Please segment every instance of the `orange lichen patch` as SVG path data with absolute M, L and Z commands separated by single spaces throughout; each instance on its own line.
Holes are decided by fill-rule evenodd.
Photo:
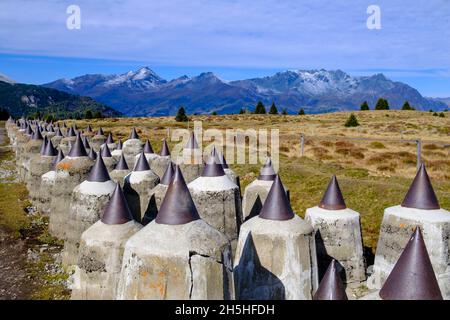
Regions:
M 407 225 L 403 223 L 402 222 L 399 226 L 399 228 L 405 228 Z
M 72 167 L 72 163 L 67 161 L 65 162 L 61 162 L 57 164 L 57 169 L 63 170 L 67 170 L 66 171 L 71 169 Z

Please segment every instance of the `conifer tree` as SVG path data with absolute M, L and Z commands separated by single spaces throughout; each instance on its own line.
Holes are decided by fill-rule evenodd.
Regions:
M 266 114 L 266 110 L 264 105 L 260 100 L 257 104 L 256 108 L 255 109 L 254 114 Z
M 352 113 L 347 120 L 345 124 L 345 127 L 355 127 L 359 126 L 358 120 L 357 120 L 356 116 Z
M 360 109 L 362 111 L 370 110 L 369 106 L 367 102 L 368 101 L 365 101 L 361 104 Z
M 183 106 L 179 106 L 181 107 L 179 108 L 176 116 L 175 119 L 178 122 L 187 122 L 188 120 L 188 118 L 186 114 L 185 110 Z
M 278 114 L 278 110 L 274 102 L 273 102 L 270 108 L 269 113 L 270 114 Z

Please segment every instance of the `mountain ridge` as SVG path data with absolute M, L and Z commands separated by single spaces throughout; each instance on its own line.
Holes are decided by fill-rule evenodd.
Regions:
M 378 98 L 382 97 L 388 100 L 392 108 L 399 109 L 406 100 L 418 110 L 443 109 L 447 106 L 441 101 L 424 97 L 414 88 L 404 83 L 390 80 L 384 74 L 380 73 L 369 76 L 352 76 L 341 70 L 328 70 L 322 69 L 281 71 L 269 76 L 242 80 L 226 81 L 211 72 L 205 72 L 193 77 L 184 76 L 170 80 L 165 80 L 148 67 L 143 67 L 138 70 L 116 75 L 91 74 L 68 79 L 61 79 L 42 85 L 51 88 L 90 97 L 111 106 L 129 116 L 142 116 L 173 115 L 181 104 L 190 113 L 209 113 L 214 111 L 220 114 L 237 112 L 242 108 L 253 109 L 255 104 L 260 101 L 267 105 L 275 102 L 280 110 L 286 108 L 289 113 L 297 113 L 300 107 L 309 113 L 316 113 L 336 111 L 357 110 L 364 100 L 373 108 Z

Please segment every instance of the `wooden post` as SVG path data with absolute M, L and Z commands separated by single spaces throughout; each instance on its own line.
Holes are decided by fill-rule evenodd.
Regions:
M 303 157 L 304 153 L 304 134 L 301 134 L 301 157 Z
M 417 145 L 417 170 L 418 170 L 421 164 L 421 154 L 422 144 L 421 139 L 417 139 L 416 141 Z

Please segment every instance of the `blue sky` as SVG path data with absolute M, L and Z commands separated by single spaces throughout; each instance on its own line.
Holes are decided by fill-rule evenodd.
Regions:
M 64 77 L 69 78 L 87 73 L 122 73 L 146 65 L 168 80 L 185 74 L 191 76 L 204 71 L 213 71 L 225 81 L 267 75 L 286 69 L 341 69 L 353 75 L 366 75 L 382 72 L 391 79 L 405 82 L 416 88 L 425 96 L 450 96 L 450 0 L 381 1 L 347 0 L 326 1 L 322 0 L 281 0 L 202 0 L 130 1 L 114 0 L 105 1 L 15 0 L 1 0 L 0 5 L 0 71 L 18 82 L 43 83 Z M 66 28 L 67 6 L 77 4 L 81 10 L 81 30 L 70 30 Z M 381 30 L 369 30 L 366 25 L 368 5 L 379 5 L 381 12 Z

